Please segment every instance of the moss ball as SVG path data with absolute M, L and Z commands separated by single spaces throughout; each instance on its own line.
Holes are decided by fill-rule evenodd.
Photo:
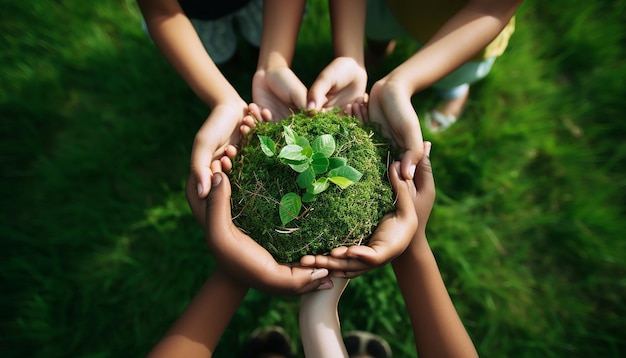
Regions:
M 336 247 L 365 244 L 384 214 L 394 210 L 392 190 L 387 177 L 387 168 L 389 155 L 389 145 L 373 128 L 365 127 L 354 117 L 339 117 L 336 112 L 317 114 L 311 117 L 303 112 L 276 123 L 261 123 L 247 136 L 246 141 L 233 161 L 233 168 L 230 173 L 232 185 L 232 213 L 234 223 L 273 255 L 278 262 L 293 262 L 308 254 L 324 254 Z M 362 173 L 361 179 L 344 189 L 332 183 L 311 202 L 304 202 L 297 218 L 283 225 L 279 213 L 279 204 L 283 196 L 288 193 L 304 194 L 306 190 L 299 187 L 297 181 L 299 173 L 279 159 L 278 155 L 268 156 L 262 149 L 259 136 L 270 138 L 276 145 L 276 152 L 287 145 L 283 126 L 288 126 L 296 134 L 305 138 L 311 143 L 319 136 L 331 134 L 337 146 L 333 156 L 347 159 L 347 164 Z M 323 172 L 316 177 L 325 177 Z

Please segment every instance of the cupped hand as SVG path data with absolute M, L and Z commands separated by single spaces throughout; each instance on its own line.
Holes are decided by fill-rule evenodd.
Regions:
M 308 255 L 301 258 L 300 262 L 303 266 L 312 267 L 321 267 L 329 269 L 334 277 L 352 278 L 389 262 L 399 255 L 407 248 L 417 229 L 418 222 L 413 201 L 416 195 L 416 190 L 412 180 L 402 179 L 400 172 L 400 162 L 393 162 L 389 170 L 389 177 L 397 198 L 395 211 L 384 216 L 378 227 L 372 235 L 368 245 L 344 247 L 339 247 L 331 250 L 330 255 Z
M 242 99 L 217 105 L 210 114 L 196 134 L 191 153 L 191 166 L 190 175 L 194 180 L 190 183 L 200 199 L 207 196 L 211 187 L 211 179 L 214 172 L 221 171 L 228 171 L 232 165 L 231 160 L 237 152 L 237 146 L 243 137 L 256 123 L 265 117 L 257 105 L 248 105 Z
M 270 253 L 248 236 L 242 233 L 232 222 L 230 205 L 231 187 L 227 175 L 223 173 L 215 173 L 212 182 L 213 186 L 206 200 L 199 200 L 194 192 L 188 189 L 186 193 L 191 207 L 192 212 L 204 230 L 208 245 L 219 267 L 240 282 L 249 286 L 270 294 L 283 295 L 298 295 L 318 289 L 332 289 L 332 282 L 328 276 L 328 270 L 323 268 L 302 267 L 296 264 L 278 264 Z
M 367 73 L 364 67 L 360 66 L 354 59 L 347 57 L 338 57 L 333 60 L 318 76 L 308 91 L 308 98 L 307 109 L 314 109 L 320 111 L 327 111 L 336 108 L 340 108 L 343 112 L 347 111 L 347 107 L 356 101 L 363 99 L 367 83 Z
M 306 103 L 307 89 L 289 67 L 278 67 L 270 69 L 258 69 L 253 78 L 252 87 L 253 102 L 270 113 L 270 120 L 277 122 L 306 107 Z
M 412 178 L 417 164 L 423 155 L 423 140 L 419 120 L 411 102 L 412 94 L 406 85 L 400 81 L 383 78 L 373 85 L 369 95 L 369 102 L 357 101 L 350 106 L 347 112 L 365 122 L 379 122 L 382 135 L 388 138 L 402 151 L 401 168 L 402 176 L 406 179 Z

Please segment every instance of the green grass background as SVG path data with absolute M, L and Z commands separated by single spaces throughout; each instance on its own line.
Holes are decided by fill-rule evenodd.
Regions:
M 0 104 L 2 179 L 0 274 L 2 280 L 0 354 L 4 357 L 136 357 L 145 355 L 184 308 L 214 265 L 199 229 L 190 214 L 183 193 L 193 136 L 208 112 L 143 33 L 136 4 L 129 0 L 49 0 L 33 1 L 3 0 L 0 4 Z M 625 193 L 626 3 L 622 0 L 584 2 L 528 0 L 519 10 L 517 30 L 506 53 L 497 61 L 489 77 L 473 88 L 465 116 L 447 132 L 435 136 L 425 132 L 425 138 L 433 142 L 432 159 L 439 197 L 427 231 L 451 295 L 482 357 L 621 357 L 626 351 L 625 297 L 626 292 Z M 352 281 L 339 304 L 343 328 L 372 330 L 389 340 L 397 357 L 414 357 L 410 326 L 392 273 L 387 266 Z M 273 298 L 252 290 L 238 311 L 218 347 L 217 357 L 230 357 L 254 327 L 278 323 L 297 339 L 297 298 Z M 311 1 L 299 40 L 294 69 L 308 85 L 332 56 L 325 1 Z M 224 67 L 224 72 L 248 100 L 255 59 L 254 51 L 241 46 L 236 63 Z M 411 43 L 402 41 L 379 73 L 369 73 L 373 80 L 413 51 Z M 427 91 L 414 97 L 417 114 L 424 114 L 434 103 L 434 93 Z

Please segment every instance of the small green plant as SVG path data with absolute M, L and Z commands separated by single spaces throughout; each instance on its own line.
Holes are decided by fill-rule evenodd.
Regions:
M 320 113 L 312 115 L 303 111 L 279 122 L 260 123 L 246 138 L 233 162 L 233 167 L 230 173 L 232 186 L 232 210 L 233 222 L 272 254 L 280 262 L 295 262 L 303 255 L 327 253 L 335 247 L 365 244 L 383 215 L 393 210 L 393 195 L 386 174 L 389 151 L 389 144 L 378 135 L 374 127 L 365 127 L 356 118 L 339 116 L 336 112 Z
M 324 134 L 316 137 L 311 144 L 306 138 L 297 134 L 291 127 L 282 125 L 286 145 L 282 147 L 277 156 L 279 160 L 293 169 L 298 175 L 296 180 L 298 187 L 306 191 L 302 196 L 291 191 L 281 198 L 279 206 L 279 214 L 283 226 L 298 217 L 302 207 L 302 203 L 309 203 L 315 201 L 318 195 L 328 189 L 332 182 L 344 190 L 360 180 L 362 173 L 347 164 L 347 157 L 332 157 L 336 149 L 336 142 L 331 134 Z M 278 150 L 275 142 L 267 136 L 258 135 L 263 153 L 269 157 L 275 157 Z

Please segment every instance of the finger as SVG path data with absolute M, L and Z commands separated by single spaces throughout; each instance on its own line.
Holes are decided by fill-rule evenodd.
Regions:
M 202 166 L 203 167 L 192 168 L 192 174 L 195 180 L 195 187 L 196 193 L 199 198 L 204 198 L 208 195 L 209 189 L 211 186 L 211 181 L 213 172 L 210 168 Z
M 226 174 L 218 172 L 214 174 L 213 181 L 213 185 L 206 201 L 206 220 L 211 220 L 212 225 L 208 226 L 207 229 L 211 229 L 218 227 L 222 224 L 225 225 L 231 222 L 231 209 L 230 205 L 231 189 L 229 180 Z
M 225 150 L 225 156 L 231 159 L 235 157 L 237 153 L 237 147 L 233 145 L 228 145 Z
M 205 200 L 198 197 L 196 189 L 196 181 L 193 175 L 190 175 L 188 178 L 185 191 L 188 203 L 193 214 L 196 220 L 204 230 L 205 224 L 205 220 L 206 216 L 205 213 L 206 207 L 204 202 Z
M 303 266 L 310 266 L 322 268 L 325 268 L 332 271 L 336 270 L 341 271 L 361 271 L 366 270 L 371 268 L 370 265 L 355 259 L 349 259 L 337 258 L 326 255 L 307 255 L 302 258 L 300 262 Z
M 320 289 L 321 285 L 324 290 L 333 286 L 328 287 L 329 276 L 330 272 L 326 269 L 315 268 L 315 269 L 296 266 L 292 268 L 292 277 L 294 281 L 295 289 L 293 293 L 300 294 Z
M 430 159 L 430 152 L 432 145 L 430 142 L 424 142 L 424 155 L 417 168 L 415 174 L 414 182 L 415 186 L 420 193 L 428 192 L 432 192 L 434 196 L 435 188 L 434 179 Z
M 252 103 L 248 105 L 248 111 L 249 115 L 253 117 L 255 121 L 260 122 L 263 120 L 262 114 L 261 113 L 261 109 L 257 104 L 253 103 Z
M 396 203 L 396 210 L 395 215 L 403 220 L 418 220 L 415 216 L 415 210 L 411 193 L 415 192 L 413 181 L 411 179 L 405 180 L 401 177 L 400 168 L 400 162 L 395 162 L 390 166 L 389 175 L 391 184 L 397 198 Z
M 410 180 L 414 178 L 416 167 L 423 155 L 423 150 L 417 151 L 410 149 L 402 153 L 401 164 L 401 172 L 404 179 Z M 421 147 L 423 148 L 423 143 Z
M 371 270 L 364 270 L 362 271 L 332 271 L 331 274 L 332 277 L 351 279 L 357 277 L 366 273 L 370 271 Z
M 232 168 L 232 163 L 231 159 L 227 156 L 225 156 L 220 159 L 220 161 L 223 174 L 229 172 Z
M 218 159 L 211 161 L 211 163 L 210 168 L 213 173 L 222 172 L 223 170 L 222 171 L 221 161 Z M 213 181 L 213 178 L 212 179 Z
M 307 109 L 323 110 L 328 101 L 327 95 L 334 85 L 334 81 L 322 72 L 311 86 L 308 92 L 307 97 Z

